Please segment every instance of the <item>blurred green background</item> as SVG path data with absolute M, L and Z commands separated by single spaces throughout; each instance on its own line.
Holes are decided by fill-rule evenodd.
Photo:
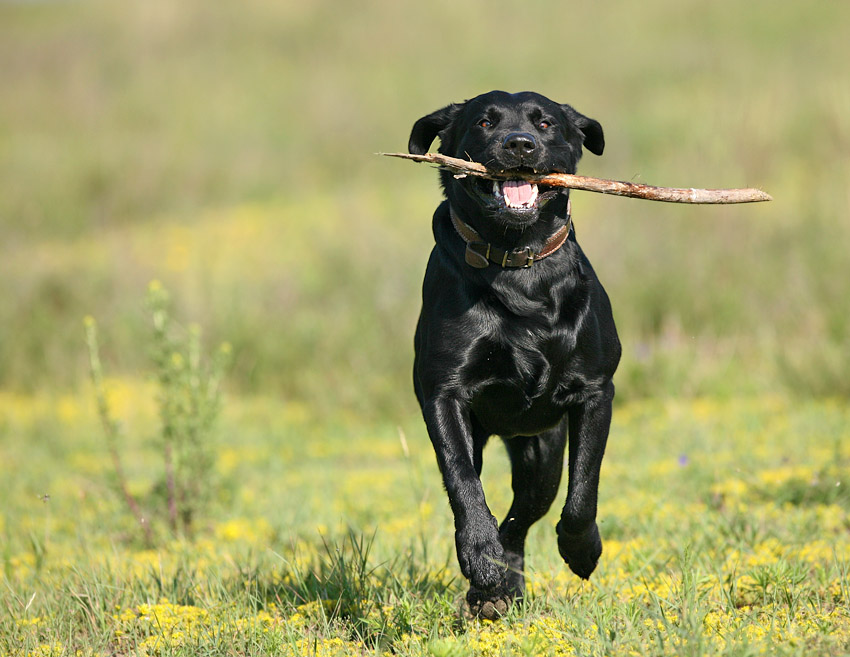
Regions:
M 421 279 L 432 242 L 429 219 L 440 198 L 435 171 L 373 155 L 404 149 L 412 122 L 436 108 L 493 89 L 538 91 L 599 120 L 607 131 L 604 157 L 586 156 L 579 169 L 584 174 L 670 186 L 763 187 L 776 201 L 753 206 L 687 207 L 574 192 L 577 235 L 611 296 L 625 351 L 617 381 L 619 400 L 659 396 L 850 395 L 850 281 L 847 252 L 850 245 L 850 6 L 847 2 L 646 0 L 642 2 L 364 1 L 360 2 L 201 1 L 85 2 L 0 2 L 0 388 L 15 391 L 77 388 L 87 377 L 82 318 L 88 313 L 99 319 L 108 370 L 132 376 L 144 371 L 149 321 L 142 302 L 148 281 L 159 278 L 174 294 L 176 316 L 203 325 L 208 342 L 230 341 L 235 349 L 230 391 L 268 394 L 316 409 L 390 418 L 416 411 L 409 375 Z

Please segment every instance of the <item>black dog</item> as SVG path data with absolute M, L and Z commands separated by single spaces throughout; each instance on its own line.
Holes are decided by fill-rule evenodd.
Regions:
M 599 473 L 610 424 L 614 374 L 621 352 L 608 297 L 574 237 L 567 189 L 532 185 L 519 179 L 502 182 L 469 177 L 460 179 L 443 170 L 440 177 L 447 199 L 437 209 L 432 220 L 435 242 L 423 284 L 423 305 L 415 337 L 414 385 L 454 514 L 457 554 L 462 572 L 471 584 L 467 597 L 472 613 L 495 617 L 524 592 L 524 544 L 529 527 L 546 513 L 557 495 L 569 435 L 569 479 L 567 497 L 556 529 L 559 552 L 575 574 L 588 579 L 603 551 L 596 521 Z M 570 107 L 529 92 L 514 94 L 492 91 L 460 104 L 452 104 L 418 120 L 412 130 L 408 151 L 424 155 L 438 135 L 442 154 L 480 162 L 495 172 L 575 172 L 583 147 L 600 156 L 605 145 L 601 125 Z M 512 464 L 513 504 L 500 526 L 488 508 L 480 480 L 483 447 L 492 434 L 503 438 Z

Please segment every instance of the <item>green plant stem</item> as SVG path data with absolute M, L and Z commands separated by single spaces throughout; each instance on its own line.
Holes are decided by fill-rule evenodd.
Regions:
M 151 528 L 139 504 L 129 489 L 126 477 L 117 447 L 120 431 L 117 423 L 111 414 L 106 396 L 98 345 L 96 323 L 92 317 L 85 320 L 86 338 L 88 349 L 91 375 L 97 402 L 98 414 L 104 429 L 107 441 L 107 446 L 115 473 L 118 487 L 124 500 L 143 532 L 145 543 L 149 545 L 153 545 L 153 536 Z

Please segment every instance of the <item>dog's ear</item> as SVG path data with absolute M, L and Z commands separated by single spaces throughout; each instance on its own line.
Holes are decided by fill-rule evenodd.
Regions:
M 451 104 L 417 120 L 412 129 L 408 145 L 408 149 L 411 154 L 421 155 L 426 154 L 435 138 L 440 135 L 443 148 L 447 147 L 446 140 L 446 130 L 452 123 L 463 106 L 462 104 Z
M 592 153 L 596 155 L 602 155 L 604 148 L 604 136 L 602 127 L 599 122 L 580 113 L 569 105 L 563 104 L 561 107 L 570 121 L 580 130 L 584 137 L 583 142 L 584 147 Z

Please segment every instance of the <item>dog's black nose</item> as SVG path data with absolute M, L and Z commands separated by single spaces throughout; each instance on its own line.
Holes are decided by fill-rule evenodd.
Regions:
M 529 154 L 535 150 L 537 146 L 534 136 L 528 133 L 521 133 L 517 132 L 508 134 L 503 141 L 503 148 L 513 154 L 520 156 L 525 154 Z

